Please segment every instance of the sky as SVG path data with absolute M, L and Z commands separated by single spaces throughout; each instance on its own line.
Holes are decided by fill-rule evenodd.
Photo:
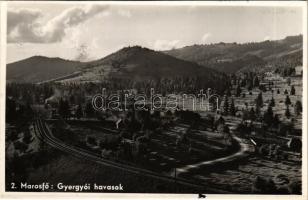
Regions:
M 133 5 L 79 4 L 17 3 L 8 4 L 7 22 L 7 64 L 36 55 L 52 57 L 60 57 L 64 59 L 86 61 L 99 59 L 124 47 L 138 45 L 156 50 L 167 50 L 197 44 L 208 44 L 222 42 L 235 42 L 240 43 L 282 39 L 291 35 L 303 34 L 302 7 L 276 7 L 212 6 L 196 5 L 192 6 L 184 5 L 179 6 L 155 5 Z

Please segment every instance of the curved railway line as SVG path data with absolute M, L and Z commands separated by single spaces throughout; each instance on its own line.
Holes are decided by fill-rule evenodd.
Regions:
M 197 189 L 202 193 L 213 193 L 227 194 L 231 192 L 214 188 L 203 183 L 198 183 L 189 181 L 185 179 L 179 178 L 175 178 L 171 176 L 168 176 L 161 174 L 148 170 L 135 167 L 111 161 L 95 155 L 80 148 L 65 144 L 64 142 L 54 137 L 49 129 L 41 118 L 37 118 L 35 121 L 35 133 L 38 138 L 52 147 L 58 149 L 71 155 L 80 158 L 86 159 L 102 165 L 111 167 L 115 168 L 136 174 L 137 174 L 157 179 L 164 181 L 170 182 L 173 184 L 178 184 L 192 187 Z

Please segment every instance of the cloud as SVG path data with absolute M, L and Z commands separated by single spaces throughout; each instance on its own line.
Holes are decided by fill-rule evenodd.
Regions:
M 8 33 L 11 33 L 14 28 L 19 25 L 28 24 L 29 24 L 34 21 L 38 18 L 41 17 L 41 12 L 37 10 L 23 9 L 20 10 L 16 12 L 10 11 L 8 13 L 8 22 L 7 27 Z
M 68 28 L 74 27 L 101 13 L 108 13 L 108 7 L 100 5 L 93 5 L 95 6 L 83 7 L 76 7 L 65 10 L 57 16 L 44 23 L 41 22 L 40 19 L 43 15 L 40 11 L 34 10 L 25 9 L 14 11 L 8 11 L 8 42 L 11 43 L 25 42 L 32 43 L 49 43 L 60 42 L 64 37 Z
M 180 47 L 179 46 L 179 42 L 181 41 L 177 40 L 156 40 L 154 43 L 153 48 L 156 50 L 168 50 L 172 49 Z
M 206 43 L 208 39 L 211 35 L 211 33 L 206 33 L 202 36 L 201 41 L 202 43 Z

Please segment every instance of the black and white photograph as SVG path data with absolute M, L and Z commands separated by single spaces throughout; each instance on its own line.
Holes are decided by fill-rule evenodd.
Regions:
M 230 195 L 279 195 L 274 198 L 288 195 L 300 199 L 307 198 L 307 145 L 306 119 L 307 67 L 307 3 L 298 1 L 265 3 L 241 2 L 31 2 L 6 2 L 1 9 L 1 36 L 5 42 L 1 47 L 1 73 L 5 73 L 1 95 L 5 103 L 1 109 L 5 126 L 1 131 L 5 155 L 2 160 L 4 171 L 2 178 L 6 194 L 16 195 L 23 192 L 49 194 L 62 193 L 175 194 L 193 194 L 193 198 L 207 198 L 210 194 Z

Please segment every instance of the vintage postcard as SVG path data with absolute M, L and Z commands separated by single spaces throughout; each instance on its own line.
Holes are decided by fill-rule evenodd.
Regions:
M 76 194 L 80 197 L 138 197 L 201 198 L 215 199 L 220 198 L 307 199 L 307 2 L 301 1 L 285 2 L 73 2 L 50 2 L 29 1 L 25 2 L 1 2 L 1 88 L 0 92 L 1 114 L 1 197 L 71 197 Z

